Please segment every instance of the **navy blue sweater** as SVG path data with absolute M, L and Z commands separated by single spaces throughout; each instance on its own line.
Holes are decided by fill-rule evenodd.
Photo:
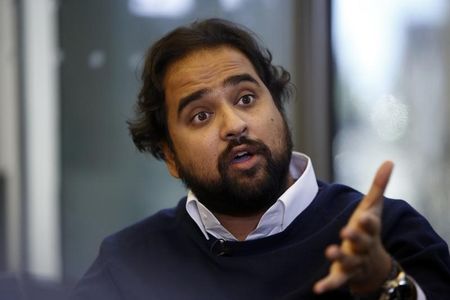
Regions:
M 327 274 L 330 264 L 324 256 L 324 250 L 330 243 L 339 243 L 339 231 L 345 225 L 361 198 L 361 194 L 346 186 L 319 183 L 319 193 L 309 207 L 304 211 L 282 232 L 272 236 L 252 241 L 234 242 L 218 240 L 212 237 L 208 241 L 186 212 L 184 198 L 175 208 L 164 210 L 105 239 L 101 246 L 98 257 L 74 290 L 73 299 L 219 299 L 353 299 L 346 287 L 318 297 L 312 293 L 312 287 L 315 282 Z M 404 268 L 419 284 L 429 299 L 450 299 L 450 259 L 447 245 L 433 230 L 427 221 L 404 201 L 385 199 L 383 214 L 382 240 L 388 252 L 396 258 Z

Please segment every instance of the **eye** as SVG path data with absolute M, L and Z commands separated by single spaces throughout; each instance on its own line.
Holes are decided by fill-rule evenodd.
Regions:
M 211 117 L 212 113 L 204 111 L 203 111 L 196 113 L 192 118 L 192 123 L 197 124 L 206 122 L 210 117 Z
M 243 96 L 238 100 L 237 104 L 247 106 L 251 105 L 255 100 L 255 97 L 253 95 L 249 94 Z

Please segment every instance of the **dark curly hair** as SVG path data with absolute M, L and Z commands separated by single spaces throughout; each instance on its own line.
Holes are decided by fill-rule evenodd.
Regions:
M 164 159 L 162 148 L 163 142 L 172 148 L 172 144 L 168 130 L 164 88 L 163 83 L 165 74 L 169 66 L 195 50 L 215 47 L 223 45 L 230 46 L 242 52 L 250 61 L 261 79 L 267 87 L 271 94 L 279 111 L 284 115 L 283 102 L 288 98 L 290 91 L 290 74 L 281 67 L 272 65 L 272 56 L 268 49 L 261 47 L 255 34 L 243 27 L 232 22 L 220 19 L 208 19 L 201 21 L 196 21 L 189 25 L 177 28 L 156 42 L 148 51 L 141 77 L 143 84 L 138 96 L 136 111 L 136 118 L 127 122 L 134 143 L 139 151 L 152 153 L 158 159 Z

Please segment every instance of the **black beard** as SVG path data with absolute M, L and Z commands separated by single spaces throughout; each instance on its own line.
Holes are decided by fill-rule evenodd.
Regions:
M 215 213 L 223 214 L 233 216 L 248 216 L 263 212 L 273 205 L 286 189 L 288 184 L 289 166 L 291 158 L 293 145 L 289 130 L 285 127 L 285 140 L 286 148 L 275 156 L 266 145 L 260 141 L 256 140 L 251 140 L 245 137 L 235 140 L 231 140 L 229 144 L 219 157 L 218 162 L 218 168 L 220 176 L 219 180 L 203 179 L 193 173 L 190 169 L 183 166 L 175 155 L 176 162 L 179 175 L 186 187 L 191 189 L 201 203 L 211 211 Z M 229 168 L 229 155 L 233 148 L 239 145 L 248 145 L 256 149 L 254 155 L 258 154 L 262 156 L 265 162 L 262 166 L 258 165 L 245 171 L 240 171 L 233 175 Z M 247 180 L 255 176 L 259 172 L 263 172 L 260 177 L 252 181 Z M 246 179 L 242 183 L 240 178 Z

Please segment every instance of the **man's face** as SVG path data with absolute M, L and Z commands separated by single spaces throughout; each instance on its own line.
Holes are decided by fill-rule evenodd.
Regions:
M 292 147 L 290 136 L 286 123 L 276 106 L 269 91 L 257 74 L 251 62 L 240 51 L 225 46 L 196 51 L 169 66 L 164 81 L 168 128 L 173 146 L 164 148 L 167 165 L 171 174 L 182 179 L 204 205 L 214 212 L 232 215 L 246 215 L 258 213 L 268 208 L 286 188 L 288 180 L 288 169 Z

